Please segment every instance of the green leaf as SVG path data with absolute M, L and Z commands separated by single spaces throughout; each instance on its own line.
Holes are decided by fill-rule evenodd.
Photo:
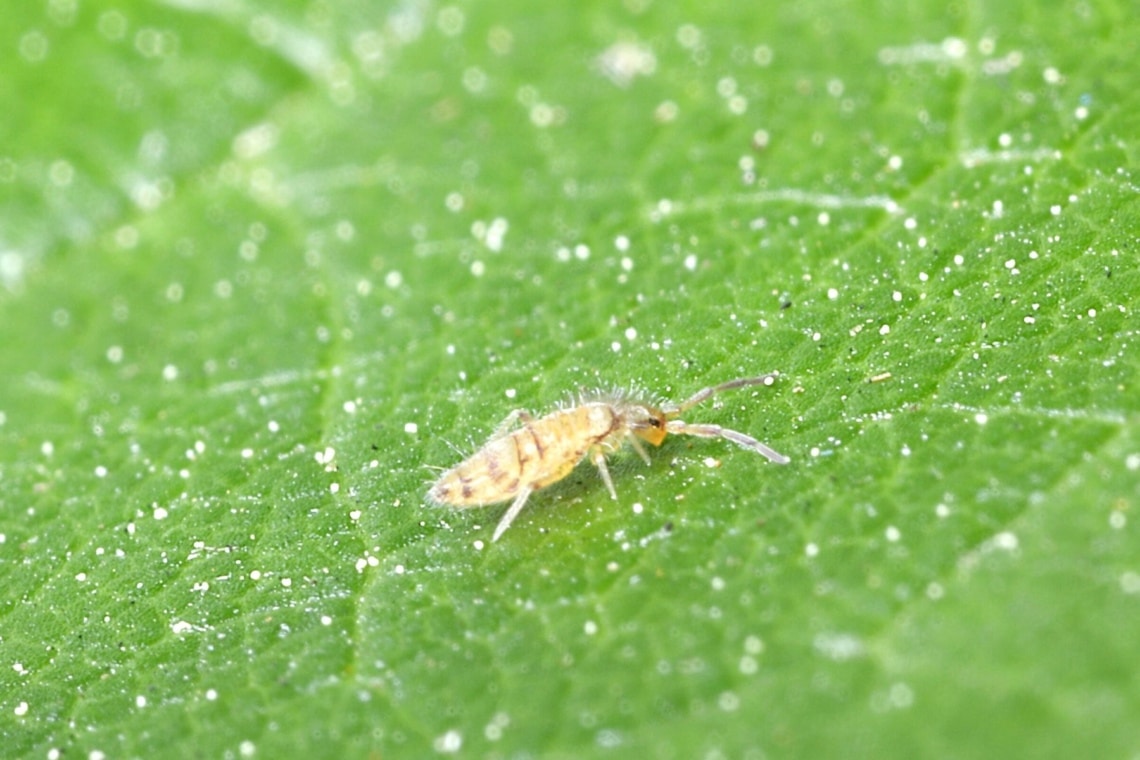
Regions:
M 100 6 L 56 0 L 11 8 L 3 33 L 0 156 L 0 744 L 11 757 L 605 756 L 692 757 L 1132 756 L 1138 752 L 1140 594 L 1137 269 L 1138 23 L 1131 4 L 746 3 L 315 3 L 273 7 L 225 1 Z M 671 436 L 646 465 L 626 451 L 611 458 L 617 502 L 588 463 L 535 496 L 499 543 L 489 541 L 504 506 L 457 510 L 425 503 L 428 481 L 476 449 L 513 408 L 547 411 L 581 387 L 634 386 L 676 401 L 709 384 L 776 370 L 774 386 L 723 393 L 685 416 L 752 434 L 793 459 L 785 468 L 723 441 Z

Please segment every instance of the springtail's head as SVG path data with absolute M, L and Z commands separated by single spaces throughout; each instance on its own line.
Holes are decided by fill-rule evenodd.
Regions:
M 668 418 L 665 413 L 656 407 L 638 404 L 630 406 L 625 415 L 627 428 L 639 438 L 655 446 L 660 446 L 664 440 L 668 432 L 667 426 Z

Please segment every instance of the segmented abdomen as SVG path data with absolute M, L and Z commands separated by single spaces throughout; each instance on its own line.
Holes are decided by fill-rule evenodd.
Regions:
M 555 412 L 524 424 L 521 428 L 491 439 L 468 458 L 443 474 L 431 488 L 428 495 L 435 502 L 460 507 L 484 505 L 513 499 L 524 487 L 539 489 L 564 478 L 585 455 L 590 448 L 610 435 L 618 423 L 617 415 L 608 404 L 591 403 Z

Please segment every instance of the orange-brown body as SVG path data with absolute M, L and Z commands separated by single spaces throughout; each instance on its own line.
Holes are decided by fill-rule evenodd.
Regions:
M 772 385 L 776 375 L 743 378 L 700 390 L 684 402 L 660 407 L 631 392 L 619 391 L 592 394 L 538 419 L 521 410 L 513 412 L 479 450 L 441 475 L 428 491 L 428 498 L 435 503 L 462 508 L 486 505 L 513 500 L 491 539 L 497 540 L 524 506 L 531 493 L 563 479 L 587 455 L 598 470 L 612 498 L 618 499 L 604 458 L 628 441 L 647 465 L 651 462 L 640 440 L 659 446 L 669 433 L 722 438 L 759 453 L 778 465 L 790 460 L 750 436 L 712 424 L 689 424 L 677 418 L 682 412 L 721 391 L 751 385 Z

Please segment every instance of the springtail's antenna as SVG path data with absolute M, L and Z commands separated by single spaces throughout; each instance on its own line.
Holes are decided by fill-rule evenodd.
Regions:
M 714 386 L 704 388 L 698 391 L 685 401 L 677 405 L 667 407 L 663 411 L 669 416 L 679 414 L 721 392 L 754 385 L 772 386 L 780 373 L 773 372 L 762 376 L 736 379 Z
M 756 385 L 772 386 L 779 373 L 774 372 L 763 376 L 736 379 L 714 386 L 703 388 L 681 403 L 663 410 L 668 420 L 666 427 L 667 432 L 709 438 L 719 437 L 759 453 L 775 464 L 788 464 L 790 459 L 749 435 L 713 424 L 690 424 L 676 418 L 678 415 L 723 391 Z

